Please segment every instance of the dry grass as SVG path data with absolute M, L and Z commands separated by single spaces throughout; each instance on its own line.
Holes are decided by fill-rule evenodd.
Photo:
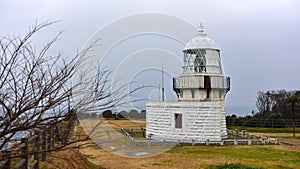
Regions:
M 210 168 L 211 166 L 223 164 L 240 164 L 254 167 L 273 168 L 298 168 L 300 165 L 300 145 L 293 146 L 277 145 L 264 145 L 242 146 L 189 146 L 175 147 L 165 153 L 155 156 L 144 158 L 131 158 L 119 156 L 111 153 L 94 145 L 80 149 L 80 152 L 90 161 L 95 164 L 100 165 L 106 168 L 115 169 L 120 168 L 124 169 L 139 168 L 160 168 L 164 169 L 171 168 Z M 128 128 L 140 127 L 145 125 L 145 123 L 141 122 L 125 120 L 107 120 L 111 127 L 117 130 L 121 127 Z
M 116 120 L 108 119 L 110 120 L 106 120 L 110 125 L 113 128 L 117 130 L 121 129 L 119 128 L 124 128 L 128 129 L 131 128 L 136 129 L 140 129 L 141 127 L 145 128 L 146 126 L 146 122 L 143 120 L 128 120 L 124 119 L 120 120 Z
M 183 168 L 213 168 L 218 165 L 223 166 L 230 164 L 244 165 L 253 167 L 272 168 L 299 168 L 300 164 L 300 143 L 293 146 L 281 145 L 264 145 L 242 146 L 188 146 L 174 147 L 170 150 L 159 155 L 145 158 L 130 158 L 116 155 L 100 148 L 90 140 L 83 143 L 84 145 L 79 149 L 72 149 L 60 152 L 51 153 L 48 157 L 48 162 L 42 164 L 40 168 L 44 168 L 48 169 L 53 168 L 76 168 L 83 169 L 88 168 L 131 169 L 133 168 L 138 169 L 152 168 L 156 169 Z M 120 127 L 127 128 L 136 128 L 145 127 L 145 122 L 141 121 L 117 120 L 107 120 L 106 126 L 107 125 L 119 132 Z
M 80 153 L 78 149 L 69 149 L 65 150 L 56 152 L 53 152 L 47 155 L 47 161 L 45 162 L 40 162 L 40 168 L 45 169 L 91 169 L 100 169 L 104 168 L 100 166 L 92 163 L 81 153 Z
M 81 152 L 86 155 L 91 162 L 108 168 L 115 169 L 120 168 L 124 169 L 137 168 L 161 168 L 165 169 L 170 168 L 206 168 L 211 165 L 224 164 L 243 164 L 248 166 L 270 168 L 297 168 L 300 164 L 300 151 L 296 151 L 291 147 L 271 145 L 266 145 L 262 146 L 207 146 L 188 146 L 176 147 L 162 154 L 156 156 L 144 158 L 129 158 L 115 155 L 95 146 L 81 149 Z

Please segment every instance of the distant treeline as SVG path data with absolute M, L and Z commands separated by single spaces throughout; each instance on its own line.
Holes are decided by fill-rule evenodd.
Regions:
M 128 112 L 127 111 L 113 112 L 110 110 L 106 110 L 101 113 L 82 114 L 80 115 L 81 117 L 85 116 L 97 118 L 107 118 L 124 119 L 145 119 L 146 117 L 146 112 L 147 111 L 143 110 L 139 112 L 137 110 L 133 109 Z
M 256 104 L 258 112 L 253 111 L 251 116 L 241 117 L 237 117 L 236 115 L 228 116 L 226 117 L 226 121 L 228 126 L 235 126 L 258 127 L 291 127 L 294 121 L 295 126 L 300 127 L 300 109 L 299 105 L 300 101 L 300 90 L 293 91 L 279 90 L 270 90 L 265 92 L 259 91 L 257 95 Z
M 143 110 L 140 112 L 136 111 L 138 110 L 133 109 L 128 112 L 123 110 L 123 111 L 116 113 L 112 113 L 112 111 L 111 110 L 107 110 L 103 112 L 102 111 L 102 116 L 105 118 L 128 118 L 126 119 L 135 118 L 141 118 L 145 119 L 146 117 L 146 112 L 147 111 Z

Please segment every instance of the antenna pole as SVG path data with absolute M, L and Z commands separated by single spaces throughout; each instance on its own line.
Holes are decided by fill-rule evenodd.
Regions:
M 164 103 L 164 76 L 163 65 L 162 68 L 162 100 Z
M 161 93 L 160 88 L 161 88 L 160 84 L 158 84 L 158 100 L 160 103 Z

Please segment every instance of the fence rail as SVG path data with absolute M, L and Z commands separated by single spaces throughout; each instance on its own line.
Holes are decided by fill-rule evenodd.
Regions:
M 234 126 L 253 127 L 257 127 L 274 128 L 291 128 L 293 125 L 293 120 L 291 119 L 226 119 L 226 122 L 227 126 Z M 295 119 L 294 122 L 295 127 L 300 127 L 300 119 Z

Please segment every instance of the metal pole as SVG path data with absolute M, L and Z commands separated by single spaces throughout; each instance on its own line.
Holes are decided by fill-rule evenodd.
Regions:
M 162 100 L 164 103 L 164 76 L 163 65 L 162 68 Z
M 160 103 L 161 92 L 160 88 L 161 88 L 160 84 L 158 84 L 158 100 Z

